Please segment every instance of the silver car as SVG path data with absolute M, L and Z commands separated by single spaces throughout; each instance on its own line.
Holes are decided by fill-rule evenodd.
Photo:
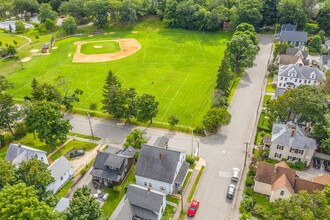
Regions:
M 233 175 L 231 179 L 232 181 L 237 182 L 239 179 L 239 171 L 241 171 L 237 168 L 233 168 Z

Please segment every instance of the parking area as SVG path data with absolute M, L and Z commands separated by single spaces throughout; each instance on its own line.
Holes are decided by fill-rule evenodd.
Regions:
M 305 179 L 310 179 L 318 176 L 325 175 L 330 175 L 330 167 L 328 164 L 330 165 L 330 161 L 325 160 L 317 158 L 314 157 L 310 167 L 309 169 L 302 171 L 298 171 L 296 172 L 299 177 Z M 329 171 L 327 171 L 328 169 Z

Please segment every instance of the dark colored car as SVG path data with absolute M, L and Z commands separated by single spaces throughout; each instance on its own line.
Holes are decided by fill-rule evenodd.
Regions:
M 70 153 L 70 158 L 79 157 L 77 156 L 82 156 L 86 153 L 85 152 L 84 150 L 77 150 Z
M 330 161 L 324 161 L 324 165 L 325 171 L 326 171 L 330 172 Z
M 313 167 L 316 169 L 320 169 L 321 167 L 321 160 L 318 158 L 314 158 L 313 161 Z
M 194 199 L 191 203 L 188 209 L 187 214 L 187 215 L 191 217 L 195 216 L 196 213 L 198 209 L 199 205 L 199 201 Z
M 233 199 L 235 192 L 236 188 L 234 184 L 230 184 L 227 191 L 227 198 L 229 199 Z

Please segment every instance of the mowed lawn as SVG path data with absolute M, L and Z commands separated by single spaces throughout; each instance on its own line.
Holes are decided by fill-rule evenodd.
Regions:
M 111 41 L 107 42 L 95 42 L 87 43 L 82 45 L 81 48 L 80 52 L 84 54 L 98 54 L 109 53 L 113 53 L 119 51 L 120 49 L 119 43 L 114 41 Z
M 1 48 L 6 48 L 6 44 L 15 46 L 15 47 L 18 47 L 23 45 L 29 41 L 21 37 L 10 34 L 6 34 L 0 33 L 0 40 L 2 43 L 0 47 Z M 17 44 L 15 45 L 14 42 L 15 40 Z
M 176 114 L 180 120 L 179 125 L 190 126 L 196 126 L 200 124 L 204 115 L 211 105 L 213 92 L 216 82 L 217 71 L 222 59 L 227 42 L 232 34 L 223 32 L 211 33 L 193 32 L 175 29 L 165 29 L 154 17 L 140 22 L 132 31 L 118 31 L 112 35 L 97 35 L 93 37 L 72 37 L 55 43 L 57 49 L 52 51 L 50 56 L 35 56 L 31 61 L 22 64 L 23 68 L 14 65 L 10 68 L 2 68 L 10 81 L 14 82 L 16 88 L 10 91 L 14 97 L 20 99 L 30 94 L 31 82 L 34 77 L 41 82 L 53 83 L 58 76 L 65 76 L 70 82 L 71 93 L 77 87 L 84 91 L 79 103 L 74 104 L 75 110 L 87 110 L 92 102 L 97 102 L 98 108 L 101 109 L 102 91 L 106 75 L 110 69 L 115 73 L 126 88 L 134 86 L 139 94 L 149 93 L 155 96 L 159 103 L 159 112 L 154 122 L 167 123 L 169 115 Z M 141 50 L 129 57 L 116 61 L 100 63 L 72 64 L 72 57 L 76 49 L 73 43 L 77 41 L 89 41 L 119 39 L 117 38 L 136 38 L 142 45 Z

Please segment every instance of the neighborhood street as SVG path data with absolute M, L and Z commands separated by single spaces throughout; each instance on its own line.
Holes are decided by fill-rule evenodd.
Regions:
M 192 141 L 192 135 L 154 128 L 149 128 L 144 132 L 148 138 L 148 143 L 153 144 L 158 137 L 165 136 L 169 138 L 169 147 L 185 151 L 190 154 L 192 142 L 197 148 L 197 141 L 199 141 L 200 150 L 199 154 L 206 162 L 206 168 L 195 195 L 195 198 L 199 200 L 201 204 L 194 220 L 206 220 L 239 219 L 238 205 L 235 206 L 235 212 L 231 217 L 233 201 L 226 199 L 227 188 L 230 183 L 233 168 L 236 167 L 242 170 L 245 156 L 245 142 L 249 142 L 255 125 L 258 108 L 262 93 L 262 88 L 273 41 L 272 35 L 260 35 L 260 50 L 256 58 L 254 67 L 247 70 L 243 76 L 229 107 L 229 111 L 232 115 L 232 120 L 230 124 L 222 129 L 219 134 L 206 137 L 194 137 Z M 95 136 L 100 137 L 104 139 L 102 144 L 108 144 L 117 146 L 121 144 L 134 127 L 100 119 L 95 118 L 91 118 L 91 122 Z M 79 115 L 71 115 L 67 114 L 66 118 L 70 119 L 73 128 L 73 132 L 90 135 L 90 130 L 87 117 Z

